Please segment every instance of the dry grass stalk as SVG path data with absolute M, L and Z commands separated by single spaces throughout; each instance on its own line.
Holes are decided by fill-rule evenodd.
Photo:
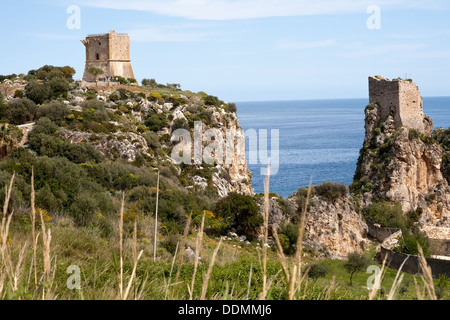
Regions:
M 119 280 L 119 296 L 122 300 L 123 296 L 123 226 L 124 206 L 124 201 L 125 203 L 124 197 L 124 193 L 122 193 L 122 199 L 120 212 L 119 219 L 119 257 L 120 261 Z
M 392 285 L 390 291 L 388 295 L 387 300 L 394 300 L 395 296 L 396 293 L 399 288 L 401 283 L 403 280 L 404 274 L 400 274 L 402 269 L 409 257 L 408 255 L 401 265 L 397 272 L 396 276 Z M 380 282 L 381 284 L 381 279 Z
M 34 167 L 32 167 L 31 184 L 31 224 L 32 228 L 33 252 L 32 265 L 34 270 L 34 274 L 35 288 L 37 285 L 37 263 L 36 265 L 37 259 L 37 245 L 38 237 L 36 236 L 35 225 L 36 218 L 35 201 L 34 177 Z
M 265 300 L 267 295 L 267 258 L 268 236 L 269 213 L 270 201 L 269 197 L 270 175 L 270 161 L 267 167 L 267 172 L 265 181 L 264 186 L 264 232 L 263 255 L 263 286 L 261 296 L 261 300 Z
M 195 254 L 194 269 L 190 288 L 190 292 L 189 300 L 192 300 L 195 282 L 196 274 L 198 266 L 202 244 L 204 225 L 205 217 L 205 213 L 203 213 L 203 215 L 199 232 L 197 236 L 197 238 Z
M 136 264 L 137 264 L 137 259 L 138 261 L 137 254 L 137 219 L 134 220 L 133 237 L 132 249 L 133 263 Z M 135 287 L 134 285 L 135 291 L 135 299 L 137 296 L 137 290 L 136 279 L 135 276 L 133 280 Z
M 425 289 L 426 290 L 428 299 L 433 300 L 437 300 L 436 294 L 435 291 L 431 268 L 429 267 L 425 257 L 422 249 L 420 245 L 418 245 L 419 257 L 419 262 L 420 268 L 422 275 L 421 277 L 424 283 Z
M 379 274 L 375 277 L 375 281 L 374 285 L 370 291 L 368 299 L 370 300 L 374 300 L 376 295 L 378 291 L 381 287 L 381 283 L 386 271 L 386 261 L 387 257 L 386 256 L 383 262 Z
M 418 300 L 424 300 L 424 294 L 421 294 L 419 286 L 416 280 L 416 277 L 414 277 L 413 280 L 414 280 L 416 295 Z
M 0 254 L 2 263 L 0 266 L 0 293 L 3 291 L 6 277 L 9 277 L 10 287 L 12 292 L 17 292 L 19 288 L 19 281 L 23 270 L 26 250 L 28 246 L 27 243 L 23 245 L 18 255 L 16 263 L 14 265 L 8 242 L 9 228 L 13 215 L 13 211 L 8 217 L 8 210 L 12 187 L 14 182 L 15 174 L 13 174 L 9 186 L 6 186 L 5 201 L 3 209 L 3 213 L 2 222 L 0 228 Z
M 282 266 L 284 276 L 284 280 L 287 286 L 289 283 L 290 275 L 286 256 L 284 254 L 279 238 L 276 228 L 277 227 L 272 227 L 272 231 L 275 241 L 277 248 L 277 254 L 279 258 L 279 260 Z
M 124 295 L 122 299 L 125 300 L 127 300 L 128 295 L 133 282 L 136 276 L 136 274 L 137 264 L 141 257 L 143 253 L 143 250 L 141 250 L 134 263 L 134 264 L 131 277 L 130 278 L 126 289 Z
M 169 290 L 169 289 L 171 286 L 172 272 L 173 274 L 174 265 L 176 260 L 180 242 L 178 240 L 176 247 L 174 255 L 171 266 L 171 268 L 169 276 L 168 283 L 166 289 L 165 295 L 165 299 L 166 301 L 168 296 Z
M 311 180 L 308 189 L 304 207 L 302 212 L 300 224 L 299 229 L 299 235 L 297 241 L 296 254 L 295 252 L 294 264 L 291 275 L 288 295 L 288 299 L 290 300 L 294 299 L 294 294 L 295 296 L 296 288 L 300 285 L 297 283 L 297 279 L 300 278 L 301 266 L 301 258 L 303 243 L 304 234 L 306 221 L 306 215 L 309 204 L 309 200 L 311 195 L 312 185 L 312 178 Z
M 209 281 L 213 268 L 217 254 L 222 244 L 223 239 L 221 238 L 218 245 L 217 246 L 214 251 L 210 262 L 208 270 L 205 276 L 204 277 L 202 288 L 202 290 L 200 300 L 205 300 L 205 299 L 207 292 Z M 193 291 L 193 286 L 192 289 Z
M 325 296 L 325 300 L 330 300 L 331 296 L 331 293 L 335 285 L 336 276 L 334 275 L 333 274 L 332 280 L 329 287 L 328 288 Z
M 253 268 L 253 264 L 252 262 L 250 269 L 249 277 L 248 281 L 248 285 L 246 297 L 246 298 L 244 299 L 249 300 L 250 290 L 251 286 L 252 274 Z M 227 283 L 228 285 L 228 282 Z
M 179 247 L 180 247 L 178 254 L 179 255 L 178 262 L 177 270 L 175 278 L 175 283 L 174 281 L 173 288 L 174 288 L 172 296 L 175 296 L 175 293 L 176 285 L 179 284 L 179 280 L 181 269 L 183 263 L 184 257 L 184 249 L 187 237 L 189 233 L 191 225 L 192 219 L 192 210 L 191 212 L 186 223 L 181 242 Z
M 157 239 L 158 217 L 159 199 L 159 194 L 160 176 L 160 172 L 158 172 L 157 181 L 157 186 L 156 193 L 157 191 L 156 198 L 155 218 L 154 235 L 153 254 L 153 260 L 155 263 L 156 259 Z

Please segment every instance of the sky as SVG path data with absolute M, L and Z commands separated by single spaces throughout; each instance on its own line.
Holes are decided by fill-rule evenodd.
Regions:
M 179 83 L 184 90 L 207 92 L 229 102 L 250 101 L 353 98 L 368 98 L 368 76 L 381 75 L 390 78 L 412 78 L 419 87 L 423 96 L 450 96 L 450 1 L 442 0 L 249 0 L 71 0 L 25 0 L 7 1 L 1 0 L 0 13 L 0 31 L 2 42 L 0 53 L 0 74 L 24 73 L 47 64 L 58 66 L 70 65 L 77 71 L 75 78 L 80 79 L 84 70 L 85 48 L 80 41 L 90 34 L 106 33 L 110 30 L 130 35 L 132 64 L 136 79 L 153 78 L 160 83 Z

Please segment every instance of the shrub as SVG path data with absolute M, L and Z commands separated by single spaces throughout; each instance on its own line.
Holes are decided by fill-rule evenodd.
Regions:
M 183 129 L 190 130 L 189 124 L 186 120 L 182 118 L 177 118 L 179 119 L 174 120 L 173 124 L 171 128 L 172 132 L 178 129 Z
M 367 207 L 362 210 L 363 217 L 371 222 L 380 224 L 381 226 L 386 227 L 406 229 L 406 219 L 403 212 L 401 205 L 397 202 L 382 201 L 374 203 Z
M 161 144 L 159 140 L 159 137 L 155 132 L 151 131 L 147 131 L 143 133 L 142 136 L 146 141 L 149 147 L 150 147 L 153 149 L 159 149 L 161 146 Z
M 35 81 L 31 81 L 25 88 L 25 94 L 27 98 L 31 100 L 37 104 L 41 104 L 45 101 L 51 98 L 52 94 L 53 93 L 51 88 L 48 84 L 44 83 L 45 84 L 40 84 Z
M 287 223 L 281 228 L 280 233 L 281 234 L 285 236 L 288 241 L 288 247 L 285 251 L 285 253 L 290 254 L 294 253 L 295 251 L 296 246 L 299 234 L 299 227 L 295 224 L 291 223 Z
M 37 112 L 37 108 L 35 103 L 28 99 L 22 98 L 20 99 L 14 99 L 8 103 L 9 105 L 6 111 L 6 116 L 9 122 L 12 124 L 18 125 L 33 121 L 35 119 Z
M 55 101 L 50 102 L 50 103 L 42 105 L 38 110 L 37 114 L 38 118 L 45 117 L 53 121 L 61 121 L 65 119 L 70 113 L 68 106 L 61 102 Z
M 16 90 L 14 94 L 14 98 L 24 98 L 24 94 L 23 90 Z M 0 101 L 1 103 L 1 99 Z
M 430 256 L 431 252 L 430 251 L 429 244 L 428 240 L 425 235 L 419 231 L 415 232 L 408 232 L 404 233 L 400 239 L 399 238 L 398 246 L 394 248 L 394 252 L 395 251 L 407 254 L 418 255 L 419 253 L 418 248 L 419 244 L 422 248 L 423 252 L 425 256 Z
M 315 194 L 316 194 L 325 198 L 331 201 L 334 201 L 341 197 L 342 197 L 348 193 L 347 188 L 344 184 L 335 183 L 331 182 L 324 182 L 323 184 L 314 187 Z
M 317 279 L 326 277 L 329 271 L 329 269 L 326 265 L 319 263 L 314 263 L 310 268 L 308 272 L 308 277 L 312 279 L 314 282 L 318 280 Z
M 236 113 L 237 111 L 237 107 L 235 103 L 229 103 L 228 106 L 229 111 L 233 113 Z
M 215 210 L 217 217 L 221 218 L 231 226 L 236 224 L 244 228 L 244 230 L 249 231 L 263 224 L 263 219 L 259 212 L 258 207 L 252 197 L 235 193 L 230 193 L 228 196 L 218 201 L 216 205 Z
M 159 131 L 164 128 L 168 126 L 169 124 L 164 114 L 160 114 L 152 113 L 144 122 L 145 125 L 152 131 Z
M 68 94 L 69 89 L 70 91 L 70 85 L 69 83 L 66 79 L 62 78 L 56 77 L 47 82 L 52 91 L 52 96 L 54 99 L 59 98 L 67 98 Z
M 150 86 L 148 87 L 156 88 L 158 85 L 155 79 L 146 79 L 145 77 L 142 81 L 142 85 L 145 86 Z
M 218 107 L 220 106 L 220 100 L 215 96 L 214 96 L 209 95 L 205 97 L 204 101 L 205 105 L 210 105 Z

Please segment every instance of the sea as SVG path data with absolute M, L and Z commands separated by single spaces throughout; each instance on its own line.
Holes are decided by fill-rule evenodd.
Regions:
M 317 185 L 327 181 L 342 183 L 348 186 L 352 183 L 360 150 L 363 144 L 365 132 L 364 127 L 364 111 L 369 99 L 337 99 L 333 100 L 266 101 L 262 102 L 237 102 L 239 123 L 245 132 L 255 130 L 260 133 L 267 129 L 267 146 L 268 156 L 271 157 L 271 131 L 278 130 L 279 156 L 271 159 L 271 167 L 278 160 L 278 171 L 270 177 L 270 191 L 282 196 L 287 197 L 302 187 L 307 187 L 311 180 L 313 185 Z M 433 119 L 434 128 L 441 127 L 446 129 L 450 127 L 450 97 L 424 97 L 424 113 Z M 249 162 L 249 139 L 246 139 L 247 160 L 248 168 L 252 173 L 252 186 L 257 194 L 264 192 L 264 181 L 266 177 L 261 170 L 267 167 L 266 160 L 258 157 L 257 161 Z M 260 135 L 261 140 L 266 137 Z

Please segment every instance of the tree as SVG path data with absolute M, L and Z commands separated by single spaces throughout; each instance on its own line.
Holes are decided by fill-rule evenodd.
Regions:
M 251 196 L 242 195 L 237 193 L 230 193 L 228 196 L 222 199 L 217 202 L 215 210 L 217 217 L 222 219 L 230 225 L 236 224 L 242 227 L 246 231 L 250 231 L 262 225 L 263 221 L 263 217 L 259 214 L 259 210 L 254 200 Z
M 361 254 L 357 252 L 353 252 L 348 255 L 347 260 L 344 264 L 344 269 L 345 267 L 346 271 L 350 273 L 350 284 L 352 287 L 352 279 L 353 275 L 357 272 L 363 271 L 369 264 L 370 260 L 365 254 Z
M 52 97 L 54 98 L 58 98 L 62 97 L 63 98 L 67 98 L 68 92 L 70 89 L 70 84 L 65 78 L 55 77 L 48 81 L 48 84 L 52 90 Z
M 88 73 L 89 73 L 95 77 L 95 81 L 97 82 L 98 80 L 98 76 L 104 73 L 105 72 L 101 69 L 93 67 L 92 67 L 88 69 Z
M 46 83 L 42 84 L 40 84 L 35 81 L 31 81 L 25 88 L 25 93 L 27 98 L 33 101 L 37 104 L 41 104 L 52 96 L 52 90 L 50 86 Z
M 320 263 L 314 263 L 310 268 L 308 272 L 308 277 L 312 279 L 313 279 L 314 282 L 318 280 L 317 279 L 322 277 L 323 278 L 326 276 L 329 270 L 327 266 Z
M 36 104 L 32 101 L 28 99 L 14 99 L 9 102 L 9 106 L 6 111 L 6 116 L 9 122 L 13 124 L 18 125 L 33 121 L 35 118 L 37 113 L 37 109 Z

